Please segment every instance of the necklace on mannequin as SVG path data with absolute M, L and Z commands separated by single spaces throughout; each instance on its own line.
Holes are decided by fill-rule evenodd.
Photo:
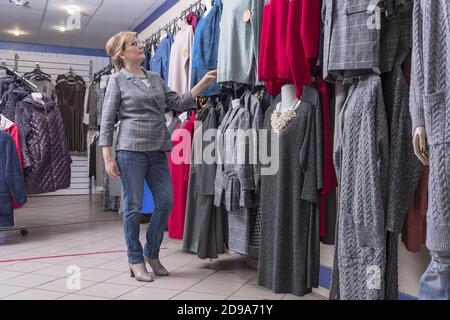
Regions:
M 278 134 L 293 120 L 296 118 L 296 113 L 295 111 L 299 105 L 301 101 L 302 100 L 297 100 L 293 105 L 284 111 L 281 110 L 281 102 L 277 104 L 275 111 L 272 113 L 271 118 L 271 125 L 274 132 Z

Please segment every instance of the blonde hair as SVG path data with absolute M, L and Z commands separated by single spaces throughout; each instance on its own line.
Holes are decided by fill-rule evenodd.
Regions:
M 108 40 L 106 44 L 106 50 L 107 54 L 111 57 L 116 71 L 118 71 L 124 67 L 124 61 L 120 56 L 123 51 L 127 47 L 125 46 L 136 38 L 137 34 L 136 32 L 126 31 L 121 32 L 117 33 Z

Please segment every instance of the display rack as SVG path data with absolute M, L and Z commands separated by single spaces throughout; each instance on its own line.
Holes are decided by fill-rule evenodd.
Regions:
M 168 31 L 172 28 L 173 29 L 175 29 L 176 23 L 180 20 L 186 18 L 187 14 L 193 10 L 197 11 L 201 8 L 204 7 L 203 2 L 203 0 L 198 0 L 182 11 L 181 14 L 173 19 L 169 20 L 167 24 L 160 28 L 149 36 L 144 41 L 147 45 L 155 41 L 159 41 L 161 34 L 162 31 Z
M 0 62 L 0 68 L 4 69 L 12 75 L 18 77 L 28 85 L 32 88 L 36 90 L 37 88 L 35 85 L 26 79 L 20 74 L 13 69 L 9 67 L 6 64 L 6 62 L 3 58 Z M 2 227 L 0 227 L 0 232 L 15 231 L 20 231 L 20 232 L 22 236 L 26 236 L 28 233 L 27 227 L 23 225 L 22 226 Z

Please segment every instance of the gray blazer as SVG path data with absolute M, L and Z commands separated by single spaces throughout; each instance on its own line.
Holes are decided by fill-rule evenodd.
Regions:
M 254 195 L 255 185 L 253 167 L 247 160 L 251 150 L 252 146 L 247 139 L 236 136 L 232 139 L 227 139 L 227 136 L 239 132 L 236 130 L 251 130 L 250 113 L 243 105 L 234 108 L 230 107 L 218 129 L 218 148 L 219 157 L 216 171 L 214 204 L 218 208 L 223 202 L 227 212 L 232 212 L 242 208 L 254 206 Z
M 180 96 L 165 85 L 161 78 L 155 73 L 145 71 L 151 87 L 148 87 L 136 76 L 122 68 L 120 71 L 110 76 L 107 87 L 103 105 L 101 126 L 99 142 L 99 146 L 112 146 L 114 125 L 118 116 L 119 123 L 118 130 L 118 138 L 116 150 L 125 150 L 142 152 L 159 150 L 168 151 L 172 148 L 164 114 L 166 109 L 182 112 L 194 107 L 195 103 L 190 92 Z

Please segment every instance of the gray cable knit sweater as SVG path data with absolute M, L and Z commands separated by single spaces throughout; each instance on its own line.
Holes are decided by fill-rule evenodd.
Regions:
M 410 110 L 414 129 L 425 125 L 429 147 L 430 167 L 429 194 L 429 204 L 427 220 L 427 247 L 433 251 L 450 251 L 450 0 L 416 0 L 414 5 L 413 18 L 413 50 L 412 73 L 410 95 Z

